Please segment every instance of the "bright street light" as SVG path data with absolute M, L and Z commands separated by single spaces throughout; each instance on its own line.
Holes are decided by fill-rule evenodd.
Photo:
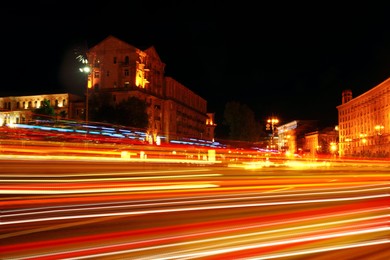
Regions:
M 91 88 L 90 79 L 89 80 L 89 75 L 91 71 L 91 69 L 88 65 L 88 62 L 85 58 L 84 60 L 83 58 L 82 63 L 86 65 L 78 70 L 86 75 L 87 75 L 86 95 L 86 99 L 85 116 L 85 121 L 88 122 L 89 116 L 88 117 L 89 105 L 89 88 Z
M 376 130 L 378 135 L 381 135 L 381 131 L 385 128 L 384 127 L 383 125 L 375 125 L 375 130 Z
M 274 141 L 275 127 L 275 125 L 279 123 L 279 120 L 276 118 L 272 117 L 267 120 L 267 126 L 266 124 L 267 131 L 270 127 L 272 132 L 270 148 L 273 149 L 274 143 L 273 145 Z

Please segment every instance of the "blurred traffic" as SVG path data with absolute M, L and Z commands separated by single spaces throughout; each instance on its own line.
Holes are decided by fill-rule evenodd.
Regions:
M 190 138 L 186 139 L 165 141 L 163 137 L 157 137 L 158 143 L 151 142 L 146 133 L 137 129 L 123 128 L 110 125 L 86 123 L 81 123 L 73 121 L 36 121 L 29 124 L 13 124 L 0 127 L 0 156 L 14 155 L 72 157 L 104 160 L 106 159 L 168 163 L 182 163 L 224 165 L 229 165 L 233 167 L 246 167 L 250 168 L 263 167 L 277 167 L 281 166 L 294 167 L 312 167 L 361 162 L 360 158 L 340 158 L 333 156 L 326 156 L 307 157 L 303 154 L 293 154 L 260 148 L 255 145 L 249 146 Z M 366 162 L 377 164 L 387 164 L 388 160 L 370 160 Z
M 389 199 L 390 189 L 389 166 L 369 165 L 362 163 L 357 167 L 265 167 L 259 168 L 203 166 L 178 164 L 123 163 L 118 161 L 84 160 L 65 158 L 24 160 L 18 159 L 2 159 L 0 193 L 1 222 L 0 259 L 206 259 L 371 259 L 384 260 L 390 257 Z

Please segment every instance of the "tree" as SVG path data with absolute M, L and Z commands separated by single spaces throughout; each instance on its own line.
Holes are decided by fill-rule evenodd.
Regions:
M 141 128 L 146 128 L 148 125 L 148 115 L 146 111 L 147 110 L 147 106 L 145 102 L 135 97 L 131 97 L 123 101 L 116 105 L 115 110 L 115 120 L 117 124 L 125 125 L 127 126 Z
M 63 111 L 60 112 L 59 115 L 61 118 L 66 118 L 67 116 L 67 112 L 63 110 Z
M 131 127 L 142 128 L 146 128 L 148 125 L 148 121 L 147 106 L 145 102 L 140 99 L 136 97 L 131 97 L 116 104 L 113 101 L 112 95 L 109 93 L 94 93 L 91 97 L 89 105 L 90 108 L 89 113 L 90 118 L 92 121 L 109 123 L 112 124 L 117 124 Z
M 34 118 L 39 119 L 51 119 L 55 117 L 55 109 L 50 105 L 50 101 L 46 99 L 45 99 L 41 102 L 41 106 L 40 107 L 33 110 L 34 116 Z
M 116 112 L 115 109 L 115 105 L 113 101 L 112 95 L 109 93 L 104 93 L 106 92 L 99 93 L 91 92 L 89 96 L 89 119 L 92 121 L 110 123 L 115 123 L 114 116 Z
M 235 101 L 232 101 L 225 104 L 224 117 L 223 124 L 228 126 L 229 130 L 229 138 L 233 140 L 246 141 L 256 142 L 260 140 L 260 137 L 264 135 L 264 131 L 261 123 L 258 122 L 255 118 L 254 112 L 245 104 L 241 104 Z

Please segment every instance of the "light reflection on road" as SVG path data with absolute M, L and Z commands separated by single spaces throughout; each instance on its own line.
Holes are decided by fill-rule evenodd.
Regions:
M 334 168 L 330 166 L 297 170 L 275 168 L 271 169 L 246 169 L 242 167 L 222 167 L 154 166 L 146 167 L 118 166 L 116 162 L 107 162 L 107 167 L 94 166 L 93 162 L 80 173 L 79 167 L 85 162 L 73 163 L 69 161 L 39 164 L 29 164 L 28 159 L 24 164 L 24 173 L 0 171 L 1 213 L 0 258 L 12 259 L 232 259 L 329 259 L 337 257 L 341 259 L 387 259 L 390 255 L 390 207 L 390 171 L 386 168 Z M 20 162 L 7 162 L 5 169 L 20 166 Z M 66 169 L 60 172 L 56 171 L 59 167 Z

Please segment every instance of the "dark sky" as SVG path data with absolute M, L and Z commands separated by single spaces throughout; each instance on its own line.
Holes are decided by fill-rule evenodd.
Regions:
M 0 20 L 2 29 L 2 51 L 1 96 L 10 95 L 65 92 L 82 93 L 85 84 L 73 52 L 75 48 L 89 48 L 111 35 L 142 49 L 153 45 L 166 66 L 166 75 L 171 76 L 208 101 L 208 112 L 216 112 L 217 124 L 221 124 L 225 104 L 229 101 L 236 101 L 249 106 L 254 112 L 258 120 L 266 120 L 270 115 L 278 116 L 283 123 L 295 120 L 320 120 L 324 126 L 337 124 L 337 107 L 341 102 L 341 91 L 350 88 L 355 96 L 362 94 L 388 78 L 390 74 L 390 33 L 389 4 L 370 4 L 366 2 L 343 4 L 326 1 L 284 1 L 270 1 L 266 4 L 255 1 L 113 1 L 32 1 L 28 4 L 15 1 L 11 4 L 2 4 Z

